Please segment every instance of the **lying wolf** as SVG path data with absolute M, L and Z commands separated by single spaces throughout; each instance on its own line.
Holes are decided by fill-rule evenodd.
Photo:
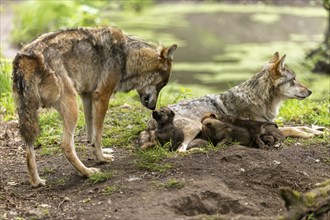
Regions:
M 278 114 L 281 103 L 287 99 L 297 99 L 301 100 L 309 96 L 312 92 L 305 86 L 298 82 L 295 74 L 285 63 L 285 54 L 281 59 L 277 51 L 261 70 L 250 79 L 230 89 L 226 92 L 222 94 L 215 94 L 180 102 L 176 104 L 167 106 L 175 112 L 174 124 L 184 132 L 184 141 L 178 150 L 185 151 L 190 142 L 197 136 L 202 129 L 202 125 L 200 119 L 206 112 L 212 112 L 218 115 L 227 115 L 241 119 L 268 122 L 272 122 Z M 314 134 L 307 133 L 313 130 L 306 132 L 300 129 L 280 128 L 285 137 L 287 135 L 307 138 Z
M 13 92 L 16 100 L 19 119 L 20 131 L 22 138 L 26 144 L 27 158 L 27 165 L 32 186 L 45 185 L 45 180 L 40 178 L 37 169 L 33 144 L 39 132 L 38 117 L 37 112 L 40 107 L 54 107 L 60 114 L 63 121 L 63 135 L 61 147 L 70 163 L 84 176 L 88 176 L 100 170 L 93 168 L 88 168 L 78 159 L 74 146 L 74 133 L 78 118 L 77 94 L 81 96 L 83 103 L 88 139 L 94 147 L 94 154 L 98 162 L 112 162 L 112 157 L 104 155 L 102 151 L 101 142 L 103 123 L 111 94 L 115 91 L 127 91 L 136 89 L 140 96 L 141 104 L 150 109 L 155 109 L 159 92 L 166 85 L 170 78 L 173 56 L 177 46 L 173 45 L 168 48 L 152 44 L 132 36 L 124 34 L 120 29 L 113 27 L 103 27 L 101 28 L 82 28 L 63 30 L 42 35 L 23 47 L 21 51 L 17 54 L 13 62 Z

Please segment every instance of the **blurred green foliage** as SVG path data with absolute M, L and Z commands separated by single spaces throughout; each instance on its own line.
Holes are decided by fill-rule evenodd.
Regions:
M 0 51 L 0 117 L 1 119 L 1 115 L 4 115 L 6 120 L 12 119 L 14 117 L 15 109 L 13 100 L 11 92 L 11 84 L 12 86 L 11 79 L 11 74 L 12 68 L 10 60 L 6 59 L 2 56 Z
M 82 26 L 100 26 L 109 24 L 109 20 L 104 18 L 101 14 L 109 13 L 113 10 L 133 10 L 137 12 L 141 11 L 143 7 L 147 6 L 152 4 L 153 0 L 139 0 L 121 1 L 99 0 L 93 1 L 87 0 L 65 1 L 46 1 L 30 0 L 28 1 L 24 1 L 15 7 L 14 28 L 12 32 L 12 42 L 17 45 L 26 43 L 30 41 L 34 38 L 44 33 L 60 29 L 77 27 Z
M 16 7 L 15 8 L 14 27 L 12 34 L 12 40 L 14 44 L 27 43 L 40 34 L 51 31 L 68 27 L 83 26 L 90 26 L 101 25 L 103 21 L 98 16 L 99 10 L 95 6 L 87 3 L 93 3 L 93 1 L 40 1 L 35 0 L 24 2 Z
M 325 9 L 330 10 L 330 0 L 322 0 L 323 2 L 323 6 L 324 4 Z

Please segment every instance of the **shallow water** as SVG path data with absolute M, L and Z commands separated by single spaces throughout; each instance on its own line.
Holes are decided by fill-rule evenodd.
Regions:
M 287 54 L 287 61 L 293 68 L 297 66 L 298 72 L 302 71 L 301 64 L 307 51 L 322 41 L 327 22 L 326 11 L 322 8 L 311 8 L 283 7 L 252 5 L 244 6 L 240 5 L 206 4 L 199 5 L 183 4 L 162 4 L 150 8 L 139 14 L 114 14 L 109 17 L 112 22 L 122 28 L 127 32 L 167 45 L 177 43 L 178 47 L 175 57 L 172 80 L 185 85 L 197 84 L 221 91 L 248 78 L 267 62 L 276 50 L 281 54 Z

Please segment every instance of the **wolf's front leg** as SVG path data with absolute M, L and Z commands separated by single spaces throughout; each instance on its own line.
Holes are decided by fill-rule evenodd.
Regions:
M 187 118 L 182 117 L 178 117 L 174 119 L 174 125 L 178 128 L 182 130 L 184 134 L 184 139 L 183 143 L 179 146 L 178 150 L 179 152 L 183 152 L 187 150 L 188 146 L 196 137 L 202 129 L 202 125 L 201 122 Z
M 92 107 L 92 94 L 90 93 L 85 93 L 80 95 L 82 100 L 84 112 L 86 128 L 87 132 L 87 139 L 90 144 L 92 142 L 93 128 L 93 124 Z
M 102 151 L 102 134 L 104 119 L 108 106 L 110 96 L 108 93 L 96 91 L 93 95 L 93 106 L 92 110 L 93 118 L 93 132 L 92 145 L 95 147 L 94 152 L 95 160 L 101 163 L 108 163 L 113 161 L 113 156 L 111 155 L 105 155 Z

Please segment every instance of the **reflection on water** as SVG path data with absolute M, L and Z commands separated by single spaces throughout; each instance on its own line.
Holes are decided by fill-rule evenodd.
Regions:
M 141 14 L 122 15 L 115 15 L 109 19 L 127 32 L 136 34 L 162 43 L 166 45 L 177 43 L 179 47 L 175 55 L 175 61 L 172 80 L 184 84 L 201 84 L 223 90 L 248 78 L 265 64 L 275 51 L 287 54 L 287 61 L 291 66 L 301 68 L 299 64 L 308 49 L 316 46 L 318 42 L 322 41 L 326 25 L 326 14 L 324 8 L 297 8 L 261 6 L 252 6 L 204 5 L 193 6 L 182 4 L 174 4 L 172 5 L 157 5 Z

